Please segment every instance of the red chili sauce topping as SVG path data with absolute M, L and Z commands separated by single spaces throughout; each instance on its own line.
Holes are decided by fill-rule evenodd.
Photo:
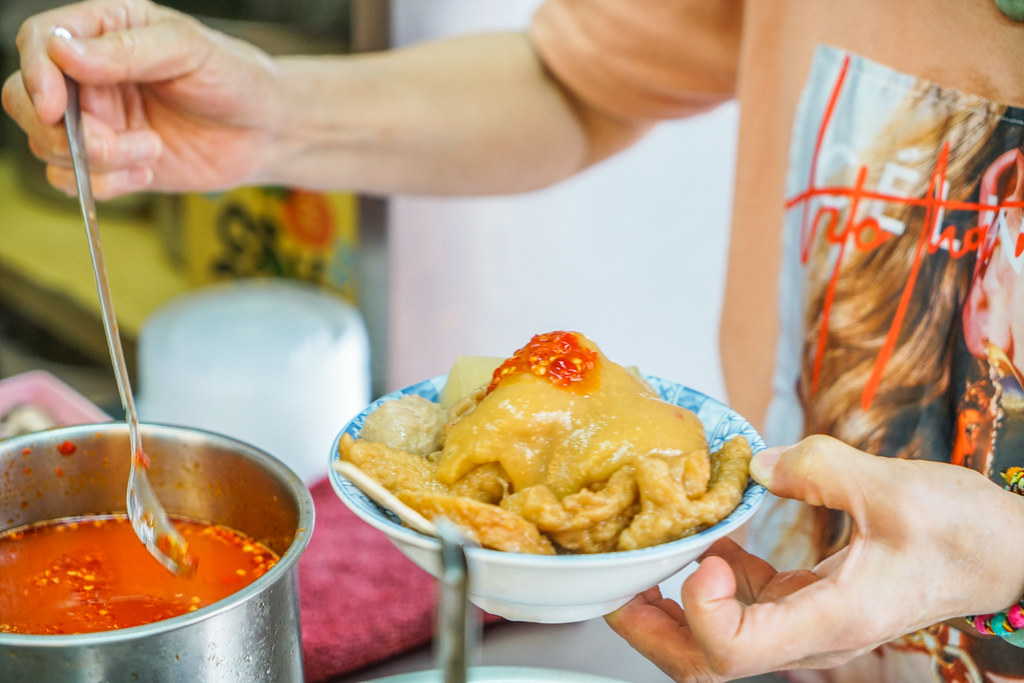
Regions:
M 557 387 L 578 387 L 595 367 L 598 359 L 598 353 L 581 345 L 578 336 L 572 332 L 559 331 L 535 335 L 530 341 L 494 371 L 487 393 L 492 392 L 504 378 L 515 373 L 529 373 L 547 380 Z
M 0 633 L 47 634 L 89 633 L 137 626 L 185 614 L 229 596 L 266 573 L 280 559 L 271 549 L 232 529 L 193 520 L 175 519 L 175 523 L 201 561 L 188 579 L 172 574 L 148 554 L 133 532 L 124 514 L 57 520 L 10 530 L 0 535 Z

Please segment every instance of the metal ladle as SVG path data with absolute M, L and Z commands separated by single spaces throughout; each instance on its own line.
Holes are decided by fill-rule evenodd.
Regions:
M 79 84 L 65 75 L 67 90 L 67 105 L 65 115 L 65 123 L 80 203 L 88 237 L 94 273 L 99 295 L 103 323 L 117 383 L 129 430 L 131 454 L 131 463 L 126 497 L 128 517 L 136 534 L 153 557 L 175 574 L 186 576 L 194 572 L 196 560 L 189 552 L 187 542 L 170 520 L 151 487 L 146 472 L 148 459 L 143 450 L 139 434 L 138 418 L 118 330 L 99 236 L 97 215 L 90 181 L 82 121 Z M 71 38 L 64 28 L 55 30 L 64 37 Z

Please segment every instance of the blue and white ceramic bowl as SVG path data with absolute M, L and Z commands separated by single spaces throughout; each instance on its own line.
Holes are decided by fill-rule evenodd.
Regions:
M 547 556 L 468 548 L 471 601 L 486 611 L 516 621 L 555 623 L 583 621 L 610 613 L 630 600 L 633 596 L 669 578 L 688 565 L 718 539 L 736 530 L 754 514 L 766 495 L 765 489 L 751 480 L 737 508 L 717 524 L 697 534 L 679 540 L 644 549 L 607 553 Z M 338 496 L 358 517 L 384 533 L 407 557 L 437 578 L 441 578 L 441 542 L 403 526 L 395 514 L 371 501 L 360 489 L 331 467 L 330 480 Z M 712 452 L 719 449 L 724 442 L 738 435 L 745 436 L 755 453 L 766 447 L 761 437 L 745 419 L 717 400 L 682 385 L 655 377 L 646 378 L 665 400 L 693 411 L 703 423 Z M 353 419 L 335 439 L 330 461 L 338 460 L 338 444 L 343 433 L 358 437 L 366 417 L 382 403 L 413 393 L 436 401 L 447 377 L 438 376 L 381 397 Z

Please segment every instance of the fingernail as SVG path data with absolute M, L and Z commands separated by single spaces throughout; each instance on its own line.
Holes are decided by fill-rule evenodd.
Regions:
M 62 27 L 56 27 L 52 33 L 53 37 L 59 40 L 68 46 L 71 50 L 80 55 L 85 55 L 86 49 L 84 42 L 72 36 L 71 33 Z
M 152 168 L 145 167 L 141 171 L 141 173 L 137 174 L 139 179 L 139 183 L 138 185 L 139 189 L 144 189 L 149 187 L 154 182 L 154 172 Z
M 106 179 L 109 196 L 118 196 L 147 189 L 152 184 L 154 176 L 152 169 L 143 167 L 134 167 L 107 174 Z
M 154 173 L 152 169 L 148 167 L 137 168 L 137 167 L 129 171 L 126 184 L 128 191 L 138 191 L 149 187 L 152 183 L 154 179 Z
M 106 139 L 98 136 L 92 136 L 88 134 L 88 126 L 85 130 L 86 136 L 86 147 L 91 158 L 106 162 L 110 160 L 111 155 L 110 148 Z
M 771 447 L 762 450 L 753 457 L 750 464 L 750 474 L 755 481 L 770 489 L 776 463 L 785 449 L 784 447 Z

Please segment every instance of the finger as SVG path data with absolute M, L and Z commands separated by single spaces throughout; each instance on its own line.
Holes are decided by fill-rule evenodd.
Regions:
M 687 627 L 685 616 L 678 604 L 662 597 L 659 589 L 655 587 L 637 596 L 627 604 L 605 617 L 607 623 L 636 650 L 676 681 L 713 681 L 718 679 L 712 676 L 700 647 Z
M 180 15 L 136 28 L 108 33 L 89 39 L 65 38 L 58 35 L 52 36 L 48 45 L 50 55 L 65 73 L 86 85 L 108 85 L 130 82 L 151 82 L 172 80 L 198 68 L 207 57 L 210 47 L 209 41 L 203 39 L 202 24 L 186 16 Z
M 40 120 L 36 110 L 28 95 L 20 72 L 15 72 L 6 79 L 0 96 L 4 110 L 18 126 L 31 137 L 46 138 L 51 130 L 56 130 L 56 125 L 46 125 Z
M 746 607 L 735 599 L 736 581 L 731 569 L 722 558 L 712 557 L 704 561 L 683 585 L 682 595 L 688 621 L 695 636 L 702 645 L 711 666 L 717 672 L 730 675 L 745 675 L 757 672 L 748 669 L 748 662 L 754 662 L 760 667 L 775 669 L 803 658 L 806 653 L 801 649 L 800 634 L 793 631 L 807 628 L 805 623 L 787 621 L 786 616 L 791 610 L 776 603 L 760 603 Z
M 697 569 L 684 582 L 681 592 L 685 611 L 692 635 L 702 650 L 711 670 L 732 678 L 749 673 L 747 662 L 754 661 L 760 665 L 765 663 L 755 659 L 746 660 L 741 656 L 734 655 L 732 649 L 721 645 L 731 645 L 736 633 L 740 630 L 744 617 L 744 607 L 736 600 L 737 582 L 731 568 L 723 557 L 709 556 L 701 562 Z M 694 629 L 690 621 L 691 614 L 697 616 L 701 629 Z
M 97 0 L 43 13 L 26 22 L 19 33 L 19 49 L 26 88 L 43 121 L 50 124 L 59 119 L 66 105 L 66 91 L 63 81 L 64 73 L 86 85 L 109 84 L 137 81 L 148 82 L 173 78 L 194 68 L 205 58 L 207 41 L 200 40 L 201 24 L 187 15 L 140 0 Z M 65 29 L 73 37 L 67 38 L 53 32 L 58 27 Z
M 678 623 L 685 624 L 685 613 L 681 605 L 675 600 L 663 596 L 660 591 L 660 587 L 656 586 L 640 594 L 641 598 L 646 601 L 646 604 L 656 607 Z
M 813 571 L 816 576 L 823 577 L 830 576 L 840 568 L 846 560 L 849 550 L 849 545 L 820 561 L 815 567 Z
M 655 606 L 663 599 L 659 587 L 655 586 L 637 595 L 621 607 L 604 616 L 606 623 L 617 633 L 624 636 L 624 632 L 635 629 L 636 613 L 643 614 L 643 610 L 650 606 Z
M 758 557 L 747 552 L 738 544 L 729 538 L 724 538 L 715 542 L 701 557 L 701 561 L 711 556 L 717 556 L 724 560 L 731 568 L 735 576 L 736 584 L 736 595 L 737 599 L 747 604 L 754 602 L 777 573 L 771 564 Z
M 775 575 L 772 580 L 765 585 L 757 597 L 757 602 L 765 603 L 780 600 L 820 580 L 820 578 L 816 573 L 809 570 L 792 570 L 786 572 L 782 572 Z
M 852 596 L 839 590 L 831 580 L 813 580 L 810 572 L 788 572 L 779 575 L 778 585 L 769 586 L 768 591 L 780 593 L 778 600 L 745 606 L 734 598 L 735 581 L 730 569 L 721 558 L 712 557 L 702 563 L 683 585 L 682 597 L 688 623 L 696 639 L 700 642 L 713 669 L 731 675 L 747 675 L 763 671 L 787 668 L 798 663 L 829 661 L 844 661 L 857 652 L 881 644 L 869 636 L 871 618 L 866 606 L 873 603 L 867 596 Z M 758 670 L 749 669 L 750 663 L 756 663 Z
M 107 31 L 129 28 L 133 22 L 141 21 L 145 14 L 148 3 L 143 0 L 97 0 L 90 2 L 77 3 L 35 15 L 23 23 L 17 35 L 16 42 L 20 57 L 20 67 L 25 79 L 27 90 L 39 113 L 40 117 L 45 123 L 52 124 L 59 120 L 66 106 L 66 93 L 61 62 L 55 62 L 49 50 L 56 28 L 61 27 L 81 38 L 93 37 Z M 62 52 L 58 46 L 58 55 Z
M 160 157 L 162 146 L 160 137 L 147 130 L 127 130 L 120 132 L 113 131 L 100 120 L 85 113 L 83 119 L 87 155 L 91 170 L 103 172 L 122 170 L 135 166 L 153 163 Z M 29 135 L 29 148 L 35 156 L 45 163 L 61 166 L 71 166 L 66 131 L 63 123 L 52 126 L 43 126 L 38 120 L 30 121 L 24 127 Z
M 139 166 L 105 173 L 91 173 L 90 178 L 94 196 L 100 200 L 110 199 L 131 193 L 149 189 L 152 184 L 154 176 L 153 168 L 147 166 Z M 59 190 L 70 196 L 77 195 L 77 189 L 74 173 L 71 168 L 62 166 L 48 165 L 46 171 L 46 176 L 49 183 Z
M 896 489 L 905 479 L 900 473 L 909 463 L 895 459 L 884 459 L 859 450 L 831 437 L 817 435 L 806 438 L 794 445 L 784 449 L 767 449 L 764 453 L 768 458 L 768 465 L 756 455 L 751 468 L 761 482 L 775 495 L 800 500 L 811 504 L 849 512 L 857 520 L 863 520 L 867 497 L 864 492 L 870 490 L 873 499 L 896 498 Z

